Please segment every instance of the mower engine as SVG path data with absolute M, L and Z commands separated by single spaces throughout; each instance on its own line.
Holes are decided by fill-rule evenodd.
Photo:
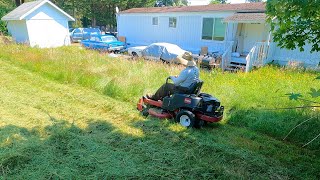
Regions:
M 220 115 L 216 113 L 219 113 L 223 107 L 220 106 L 220 101 L 216 98 L 209 94 L 205 93 L 200 93 L 199 96 L 202 99 L 200 107 L 201 107 L 201 111 L 206 115 Z

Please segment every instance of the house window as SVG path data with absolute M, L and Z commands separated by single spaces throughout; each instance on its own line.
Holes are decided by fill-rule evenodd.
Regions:
M 220 18 L 203 18 L 202 36 L 202 39 L 205 40 L 214 40 L 223 41 L 224 39 L 226 27 L 224 23 L 221 21 L 224 19 Z
M 152 25 L 158 25 L 158 17 L 153 17 L 152 20 Z
M 169 17 L 169 27 L 176 28 L 177 22 L 177 18 L 175 17 Z

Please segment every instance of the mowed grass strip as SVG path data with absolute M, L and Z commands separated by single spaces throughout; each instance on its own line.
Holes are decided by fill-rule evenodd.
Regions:
M 5 59 L 6 54 L 2 53 L 0 57 L 1 98 L 0 159 L 2 177 L 14 179 L 73 178 L 101 178 L 105 177 L 114 178 L 191 178 L 265 178 L 269 179 L 302 178 L 318 179 L 320 166 L 318 152 L 300 148 L 296 145 L 275 140 L 272 133 L 268 136 L 252 131 L 249 123 L 245 124 L 232 118 L 234 114 L 239 113 L 238 119 L 251 117 L 254 111 L 242 104 L 236 99 L 233 105 L 223 93 L 207 86 L 217 82 L 223 84 L 222 75 L 216 72 L 208 74 L 203 73 L 201 77 L 214 76 L 215 78 L 205 80 L 207 91 L 213 92 L 225 100 L 228 107 L 227 118 L 224 123 L 209 126 L 201 130 L 193 129 L 186 129 L 170 121 L 162 121 L 150 118 L 146 119 L 139 116 L 135 109 L 135 100 L 123 99 L 115 93 L 105 96 L 105 86 L 100 83 L 116 76 L 124 77 L 123 69 L 136 69 L 135 65 L 141 63 L 147 75 L 143 77 L 145 84 L 140 86 L 150 85 L 150 90 L 154 90 L 169 73 L 177 73 L 180 69 L 175 66 L 161 67 L 157 64 L 140 61 L 133 62 L 116 59 L 118 63 L 128 63 L 130 67 L 118 65 L 119 73 L 109 75 L 106 71 L 89 86 L 75 80 L 79 73 L 88 72 L 84 69 L 65 66 L 58 59 L 66 56 L 55 56 L 57 65 L 50 69 L 50 65 L 40 63 L 37 70 L 30 63 L 29 66 L 22 63 L 23 55 L 16 59 Z M 54 78 L 54 67 L 59 71 L 69 72 L 69 68 L 75 68 L 71 80 L 67 81 Z M 106 63 L 103 56 L 89 51 L 88 54 L 96 54 L 96 58 L 87 63 L 96 68 L 114 61 L 108 58 Z M 151 68 L 164 70 L 163 74 L 153 78 L 154 84 L 150 84 L 146 82 L 152 73 Z M 54 50 L 41 50 L 25 48 L 26 53 L 36 51 L 41 54 Z M 242 76 L 247 76 L 242 74 L 226 74 L 226 78 Z M 306 76 L 304 80 L 314 76 L 314 74 L 301 72 Z M 127 87 L 114 79 L 119 88 Z M 247 110 L 248 115 L 240 114 L 242 110 Z M 260 121 L 258 117 L 248 122 Z M 87 77 L 99 75 L 87 73 Z M 44 66 L 48 71 L 44 76 Z M 141 95 L 131 95 L 134 99 Z M 266 107 L 271 107 L 272 103 L 267 103 Z M 76 50 L 67 48 L 66 52 Z M 236 125 L 230 127 L 229 123 Z M 279 118 L 283 117 L 280 112 Z M 289 101 L 287 105 L 294 102 Z

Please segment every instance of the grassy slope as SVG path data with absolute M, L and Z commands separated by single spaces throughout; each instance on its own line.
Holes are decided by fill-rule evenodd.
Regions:
M 318 85 L 311 80 L 315 75 L 310 73 L 291 72 L 270 68 L 248 74 L 239 74 L 203 73 L 202 77 L 205 81 L 204 91 L 217 95 L 227 107 L 226 119 L 223 124 L 212 125 L 200 130 L 186 129 L 169 121 L 161 121 L 151 118 L 145 119 L 139 116 L 134 107 L 134 103 L 144 90 L 154 90 L 167 75 L 179 72 L 179 67 L 170 67 L 164 68 L 152 63 L 123 61 L 107 59 L 97 54 L 70 48 L 65 49 L 63 54 L 61 50 L 39 50 L 17 46 L 3 47 L 0 56 L 0 105 L 0 173 L 3 177 L 16 178 L 45 178 L 56 177 L 75 178 L 112 176 L 117 177 L 182 177 L 197 178 L 201 177 L 232 178 L 307 178 L 316 179 L 320 177 L 320 165 L 319 152 L 314 150 L 319 147 L 317 142 L 308 149 L 303 149 L 298 146 L 313 135 L 309 132 L 320 128 L 315 122 L 315 127 L 306 126 L 291 135 L 288 143 L 277 140 L 284 136 L 296 123 L 312 115 L 311 111 L 284 111 L 271 113 L 257 109 L 281 106 L 298 105 L 298 103 L 274 98 L 288 91 L 306 92 L 309 87 L 300 87 L 298 83 L 313 87 Z M 129 74 L 126 80 L 124 71 Z M 279 83 L 283 79 L 288 82 Z

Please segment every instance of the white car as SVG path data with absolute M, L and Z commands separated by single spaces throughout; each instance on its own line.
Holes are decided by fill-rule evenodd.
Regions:
M 188 51 L 186 51 L 182 49 L 178 46 L 174 44 L 166 43 L 154 43 L 147 46 L 142 46 L 132 47 L 128 48 L 128 54 L 137 57 L 142 57 L 146 59 L 153 60 L 160 60 L 168 62 L 176 62 L 176 57 L 183 54 Z
M 137 47 L 132 47 L 128 48 L 128 54 L 135 57 L 142 57 L 142 51 L 148 46 L 135 46 Z

